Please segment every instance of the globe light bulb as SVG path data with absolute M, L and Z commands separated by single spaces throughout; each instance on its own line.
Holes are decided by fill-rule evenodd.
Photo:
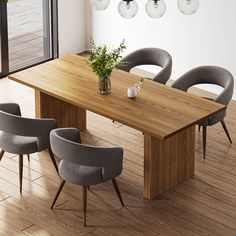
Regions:
M 165 13 L 167 8 L 165 3 L 164 0 L 148 0 L 148 2 L 146 4 L 146 11 L 149 16 L 153 18 L 158 18 L 162 17 Z
M 118 10 L 120 15 L 125 18 L 130 18 L 134 17 L 137 13 L 138 11 L 138 5 L 136 1 L 134 0 L 123 0 L 119 3 Z
M 199 6 L 199 0 L 178 0 L 178 7 L 180 11 L 184 14 L 188 15 L 193 14 L 198 10 Z
M 110 0 L 90 0 L 90 3 L 92 7 L 96 10 L 104 10 L 109 6 Z

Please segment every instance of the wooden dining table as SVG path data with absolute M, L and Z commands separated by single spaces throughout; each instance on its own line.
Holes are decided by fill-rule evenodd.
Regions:
M 145 80 L 140 91 L 135 99 L 131 99 L 127 97 L 127 89 L 135 83 L 140 80 L 140 77 L 123 71 L 117 70 L 113 71 L 111 77 L 112 92 L 107 95 L 98 94 L 98 79 L 90 67 L 85 58 L 77 55 L 67 55 L 60 58 L 16 73 L 9 76 L 10 79 L 35 89 L 36 118 L 45 118 L 52 117 L 57 119 L 59 127 L 76 127 L 81 131 L 87 130 L 86 112 L 87 110 L 121 123 L 144 133 L 144 198 L 151 199 L 194 176 L 195 138 L 195 124 L 224 109 L 223 105 L 210 101 L 150 80 Z

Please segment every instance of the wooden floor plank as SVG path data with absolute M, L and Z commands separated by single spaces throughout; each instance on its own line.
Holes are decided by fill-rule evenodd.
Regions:
M 22 231 L 25 235 L 32 236 L 57 236 L 57 234 L 53 232 L 49 232 L 49 230 L 47 229 L 45 229 L 37 225 L 32 225 L 34 226 L 29 227 Z
M 197 201 L 197 202 L 212 208 L 224 214 L 225 215 L 229 215 L 227 216 L 234 218 L 232 219 L 236 219 L 236 205 L 232 205 L 224 202 L 220 199 L 215 198 L 204 193 L 194 190 L 189 187 L 185 185 L 183 185 L 173 188 L 173 191 L 182 194 L 186 197 L 191 199 Z
M 0 235 L 3 236 L 24 236 L 28 235 L 26 234 L 17 228 L 12 225 L 13 224 L 8 224 L 4 221 L 0 219 Z
M 203 228 L 208 230 L 213 233 L 220 235 L 235 235 L 235 219 L 219 212 L 214 209 L 211 208 L 185 197 L 183 194 L 180 194 L 174 191 L 170 191 L 164 194 L 164 195 L 167 199 L 173 203 L 173 202 L 179 206 L 181 206 L 182 211 L 183 211 L 181 215 L 183 217 L 187 220 Z M 198 220 L 195 219 L 197 218 Z
M 19 211 L 13 207 L 13 209 L 11 206 L 5 205 L 11 198 L 6 199 L 8 200 L 2 201 L 0 203 L 0 218 L 1 220 L 6 222 L 9 225 L 13 227 L 18 229 L 19 231 L 24 229 L 33 225 L 33 223 L 21 215 Z

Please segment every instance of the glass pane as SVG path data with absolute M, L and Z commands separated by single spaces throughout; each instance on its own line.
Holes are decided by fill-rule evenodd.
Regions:
M 8 0 L 8 26 L 9 48 L 9 66 L 10 72 L 36 63 L 44 60 L 51 57 L 50 30 L 50 18 L 49 13 L 50 8 L 48 0 Z

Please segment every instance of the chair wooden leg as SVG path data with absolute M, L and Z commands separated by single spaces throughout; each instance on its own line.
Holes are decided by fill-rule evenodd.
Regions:
M 58 173 L 58 169 L 56 161 L 53 153 L 51 149 L 49 147 L 48 151 L 53 164 L 55 168 L 57 173 Z
M 203 157 L 205 160 L 206 152 L 206 141 L 207 131 L 207 127 L 205 126 L 203 126 Z
M 86 218 L 87 204 L 87 186 L 83 186 L 83 206 L 84 220 L 84 226 L 86 226 Z
M 23 155 L 19 155 L 19 180 L 20 190 L 20 194 L 22 194 L 22 187 L 23 173 Z
M 113 185 L 116 191 L 118 197 L 122 206 L 124 206 L 124 205 L 121 194 L 120 193 L 118 185 L 115 178 L 113 180 L 112 178 Z
M 232 140 L 229 133 L 226 125 L 224 121 L 225 120 L 221 121 L 221 123 L 226 134 L 228 138 L 230 143 L 232 144 Z
M 30 156 L 31 155 L 27 154 L 28 161 L 30 162 Z
M 65 182 L 63 179 L 60 184 L 59 188 L 54 198 L 52 205 L 51 204 L 51 208 L 52 210 L 54 206 L 62 190 L 64 186 Z
M 199 133 L 201 130 L 201 126 L 199 124 L 198 129 Z
M 1 161 L 3 156 L 5 152 L 4 150 L 1 150 L 0 155 L 0 161 Z

